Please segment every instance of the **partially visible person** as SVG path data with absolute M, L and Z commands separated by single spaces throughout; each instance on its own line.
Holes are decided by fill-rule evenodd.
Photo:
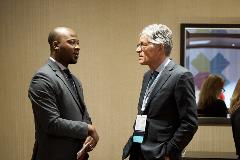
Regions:
M 70 72 L 68 68 L 69 64 L 76 64 L 79 56 L 80 47 L 79 46 L 79 40 L 75 31 L 66 27 L 56 27 L 49 33 L 48 40 L 50 47 L 50 57 L 45 65 L 39 69 L 32 79 L 29 88 L 28 96 L 31 100 L 35 124 L 35 142 L 33 151 L 32 160 L 76 160 L 77 158 L 80 160 L 88 160 L 88 155 L 87 153 L 94 149 L 99 139 L 96 129 L 93 125 L 84 102 L 82 86 L 80 81 Z
M 198 127 L 197 122 L 197 107 L 195 97 L 194 83 L 192 73 L 185 68 L 177 64 L 169 58 L 172 47 L 172 32 L 166 25 L 160 24 L 153 24 L 144 28 L 139 38 L 139 42 L 136 49 L 139 64 L 148 66 L 149 70 L 144 74 L 138 106 L 138 113 L 134 126 L 133 133 L 123 150 L 122 160 L 130 156 L 129 160 L 178 160 L 182 159 L 181 153 L 191 140 Z
M 227 107 L 225 103 L 222 99 L 219 98 L 220 96 L 224 91 L 223 86 L 224 88 L 224 83 L 225 83 L 223 78 L 217 75 L 210 74 L 207 78 L 203 83 L 200 91 L 198 105 L 198 113 L 203 116 L 210 117 L 227 117 L 228 111 Z
M 238 81 L 235 88 L 232 96 L 230 105 L 229 112 L 231 114 L 230 118 L 231 117 L 232 130 L 233 138 L 235 143 L 236 153 L 238 156 L 238 160 L 240 160 L 240 80 L 238 80 Z

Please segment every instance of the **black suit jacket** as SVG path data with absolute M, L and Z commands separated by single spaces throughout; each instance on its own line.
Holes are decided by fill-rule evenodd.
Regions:
M 49 60 L 47 64 L 42 67 L 34 76 L 30 84 L 29 91 L 29 97 L 32 103 L 32 107 L 34 116 L 35 124 L 35 142 L 34 146 L 32 160 L 72 160 L 76 159 L 77 153 L 81 148 L 83 143 L 88 135 L 88 128 L 87 124 L 91 124 L 91 120 L 88 113 L 84 102 L 83 95 L 82 87 L 80 81 L 79 82 L 75 76 L 73 76 L 79 95 L 79 99 L 71 88 L 65 77 L 63 73 L 56 63 L 50 60 Z
M 231 116 L 232 131 L 233 137 L 235 143 L 236 153 L 239 157 L 240 155 L 240 108 L 238 108 Z
M 161 74 L 160 78 L 157 83 L 150 96 L 146 106 L 145 114 L 147 114 L 147 124 L 143 142 L 141 145 L 141 150 L 143 155 L 146 160 L 158 160 L 163 158 L 167 155 L 172 158 L 177 157 L 181 154 L 181 152 L 190 141 L 197 129 L 197 107 L 195 99 L 195 94 L 193 78 L 191 73 L 184 68 L 176 64 L 172 61 L 170 61 Z M 144 76 L 139 100 L 138 109 L 138 114 L 140 114 L 144 95 L 145 93 L 150 76 L 150 71 L 147 71 Z M 131 151 L 132 143 L 132 137 L 130 137 L 128 142 L 125 146 L 123 150 L 123 154 L 122 158 L 124 159 L 128 156 Z

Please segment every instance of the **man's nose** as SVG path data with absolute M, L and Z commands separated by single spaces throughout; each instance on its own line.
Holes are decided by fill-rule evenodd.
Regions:
M 80 48 L 79 44 L 76 44 L 74 48 L 75 49 L 80 50 Z
M 141 51 L 141 46 L 137 46 L 136 51 L 138 53 L 142 52 Z

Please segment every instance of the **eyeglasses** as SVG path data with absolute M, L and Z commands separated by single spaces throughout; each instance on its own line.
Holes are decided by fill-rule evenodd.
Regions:
M 223 89 L 222 87 L 221 92 L 224 93 L 225 91 L 224 87 Z
M 150 42 L 148 43 L 141 43 L 137 44 L 137 48 L 140 47 L 141 49 L 145 49 L 148 45 L 153 44 Z

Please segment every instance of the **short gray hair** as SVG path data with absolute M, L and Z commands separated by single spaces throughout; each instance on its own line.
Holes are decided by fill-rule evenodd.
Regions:
M 172 32 L 166 25 L 160 24 L 153 24 L 144 28 L 140 36 L 147 36 L 149 41 L 152 43 L 157 44 L 163 44 L 166 56 L 169 56 L 171 52 L 173 44 L 172 41 Z

